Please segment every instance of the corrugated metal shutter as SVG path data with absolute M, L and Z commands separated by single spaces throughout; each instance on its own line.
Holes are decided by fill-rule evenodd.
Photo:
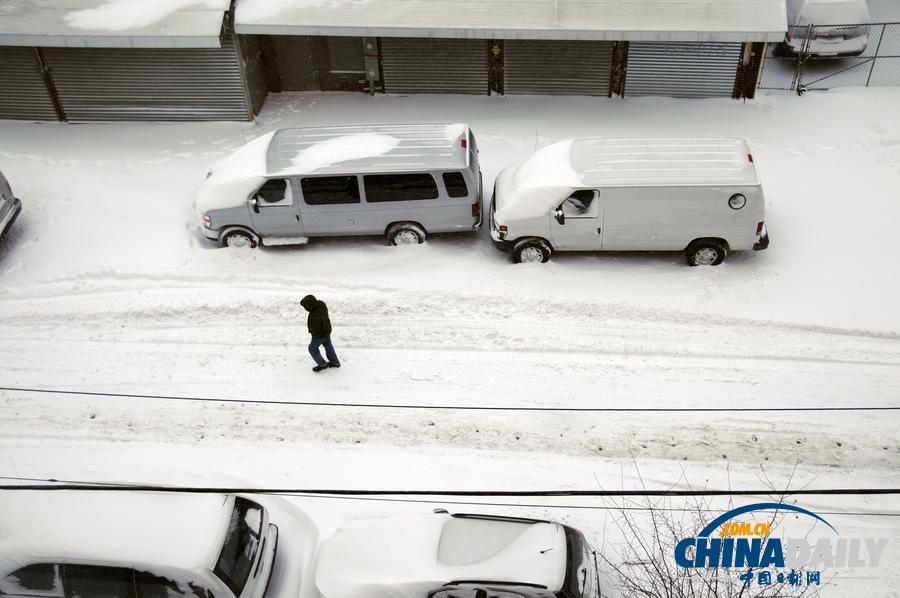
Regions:
M 488 53 L 486 40 L 464 39 L 386 38 L 381 39 L 383 85 L 385 93 L 455 93 L 488 94 Z
M 609 84 L 612 43 L 599 41 L 505 40 L 504 45 L 504 94 L 594 95 L 608 96 Z
M 742 47 L 741 43 L 647 42 L 630 42 L 625 87 L 625 96 L 645 96 L 650 95 L 684 97 L 732 97 Z
M 35 48 L 31 47 L 0 47 L 0 119 L 51 120 L 58 120 L 51 97 L 44 80 Z
M 151 121 L 250 120 L 251 114 L 241 74 L 240 60 L 232 38 L 224 38 L 222 48 L 154 49 L 44 48 L 43 52 L 64 112 L 70 121 L 138 120 Z

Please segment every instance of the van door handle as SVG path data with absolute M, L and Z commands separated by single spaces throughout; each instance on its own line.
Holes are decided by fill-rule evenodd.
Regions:
M 601 228 L 597 228 L 597 234 L 600 235 L 601 235 Z
M 299 222 L 300 221 L 300 217 L 299 215 L 295 215 L 295 220 Z

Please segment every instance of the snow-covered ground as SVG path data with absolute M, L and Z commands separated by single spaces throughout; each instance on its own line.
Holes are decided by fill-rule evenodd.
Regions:
M 0 165 L 26 207 L 0 251 L 0 385 L 281 401 L 580 407 L 695 407 L 896 406 L 900 395 L 900 248 L 895 239 L 900 216 L 900 88 L 762 96 L 757 101 L 433 96 L 393 97 L 316 93 L 272 95 L 257 123 L 64 125 L 0 122 Z M 220 483 L 237 478 L 249 485 L 460 488 L 638 488 L 635 466 L 653 487 L 684 486 L 683 470 L 696 487 L 759 487 L 763 482 L 820 487 L 895 486 L 900 459 L 897 412 L 593 413 L 461 412 L 195 403 L 0 392 L 0 475 L 179 483 Z M 437 237 L 420 247 L 389 248 L 379 239 L 313 241 L 302 247 L 239 251 L 215 247 L 200 236 L 191 203 L 209 165 L 252 138 L 286 126 L 401 121 L 468 122 L 478 138 L 487 190 L 501 168 L 556 140 L 573 135 L 680 136 L 747 136 L 767 194 L 769 250 L 732 256 L 719 268 L 688 268 L 677 253 L 557 255 L 545 265 L 513 265 L 480 234 Z M 310 292 L 329 303 L 343 369 L 313 375 L 300 299 Z M 805 507 L 832 511 L 896 510 L 896 498 L 801 500 Z M 897 562 L 897 518 L 842 517 L 849 529 L 886 529 Z M 604 526 L 594 510 L 553 511 L 598 537 Z M 886 568 L 865 586 L 876 596 L 898 595 L 898 583 Z

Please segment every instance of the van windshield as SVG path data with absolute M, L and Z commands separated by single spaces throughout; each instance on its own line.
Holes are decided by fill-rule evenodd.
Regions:
M 262 529 L 262 510 L 260 506 L 248 500 L 237 497 L 229 521 L 228 528 L 222 550 L 213 571 L 228 587 L 236 596 L 240 596 L 246 584 L 253 566 L 259 546 Z

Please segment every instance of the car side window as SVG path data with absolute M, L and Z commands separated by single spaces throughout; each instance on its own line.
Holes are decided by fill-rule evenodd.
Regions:
M 360 203 L 359 183 L 356 176 L 331 176 L 327 177 L 310 177 L 301 179 L 301 186 L 304 202 L 308 205 L 324 205 Z
M 134 585 L 134 573 L 132 569 L 116 567 L 108 567 L 84 565 L 65 565 L 66 598 L 135 598 Z
M 458 198 L 465 197 L 469 194 L 465 179 L 461 172 L 445 172 L 442 176 L 449 198 Z
M 427 173 L 411 173 L 409 174 L 370 175 L 363 176 L 367 203 L 381 202 L 430 200 L 439 198 L 438 186 L 433 176 Z
M 205 585 L 184 580 L 175 580 L 159 576 L 145 571 L 135 570 L 135 581 L 137 589 L 137 598 L 214 598 L 213 594 Z
M 571 194 L 560 206 L 566 217 L 593 217 L 596 213 L 596 205 L 598 193 L 594 190 L 579 190 Z
M 63 598 L 64 593 L 58 564 L 33 564 L 19 569 L 0 580 L 0 594 L 8 594 L 20 596 L 34 596 L 46 598 Z
M 286 206 L 293 205 L 293 200 L 290 181 L 289 179 L 272 179 L 267 181 L 256 193 L 255 197 L 259 200 L 259 207 Z

